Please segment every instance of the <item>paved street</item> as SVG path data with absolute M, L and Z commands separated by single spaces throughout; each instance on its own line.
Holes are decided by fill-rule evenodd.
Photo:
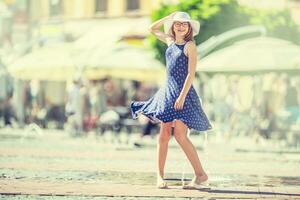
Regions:
M 135 147 L 132 143 L 136 140 L 136 135 L 132 135 L 129 144 L 125 144 L 126 134 L 120 135 L 121 143 L 116 141 L 112 142 L 109 132 L 104 138 L 97 137 L 93 134 L 83 137 L 70 137 L 66 132 L 54 130 L 35 131 L 27 129 L 19 130 L 7 128 L 0 130 L 0 199 L 156 199 L 164 197 L 168 199 L 195 199 L 199 198 L 210 199 L 300 199 L 300 150 L 285 146 L 282 142 L 266 141 L 256 143 L 250 138 L 233 138 L 226 140 L 220 140 L 210 133 L 205 141 L 205 135 L 197 136 L 192 135 L 191 139 L 197 148 L 203 165 L 209 176 L 210 190 L 181 190 L 182 178 L 187 183 L 193 176 L 191 167 L 182 151 L 173 138 L 171 141 L 166 166 L 166 177 L 171 189 L 161 190 L 155 188 L 156 151 L 155 146 L 155 140 L 148 139 L 144 141 L 144 148 Z

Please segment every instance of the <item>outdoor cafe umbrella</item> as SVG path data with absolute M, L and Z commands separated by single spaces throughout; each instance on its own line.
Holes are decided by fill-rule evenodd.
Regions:
M 85 30 L 85 33 L 74 42 L 74 48 L 72 54 L 76 64 L 80 69 L 85 67 L 87 62 L 95 51 L 99 59 L 101 59 L 108 54 L 105 54 L 114 48 L 118 41 L 122 39 L 123 36 L 130 35 L 135 35 L 146 36 L 147 32 L 147 28 L 151 22 L 148 17 L 142 17 L 140 18 L 124 18 L 110 19 L 106 19 L 95 21 L 91 27 Z
M 115 44 L 115 42 L 119 40 L 122 36 L 127 35 L 136 35 L 145 36 L 149 33 L 148 31 L 148 27 L 151 23 L 150 17 L 140 17 L 138 18 L 112 18 L 100 20 L 94 22 L 93 26 L 85 31 L 85 33 L 74 42 L 74 46 L 75 50 L 80 52 L 92 50 L 96 47 L 102 47 L 103 50 Z
M 280 39 L 268 37 L 257 37 L 255 38 L 247 39 L 236 43 L 231 46 L 224 48 L 212 53 L 205 57 L 198 60 L 197 71 L 203 72 L 214 73 L 252 72 L 275 71 L 300 71 L 300 67 L 297 63 L 297 58 L 299 58 L 300 52 L 300 46 L 294 44 L 288 41 Z
M 142 46 L 144 46 L 141 39 L 140 46 L 136 45 L 130 45 L 124 41 L 120 42 L 121 38 L 127 35 L 133 35 L 146 36 L 148 27 L 150 23 L 150 18 L 140 18 L 136 19 L 128 18 L 121 18 L 119 19 L 109 19 L 103 20 L 96 25 L 90 30 L 89 30 L 74 43 L 74 49 L 72 55 L 74 62 L 87 79 L 100 79 L 107 76 L 124 79 L 132 80 L 161 82 L 164 77 L 164 66 L 158 61 L 155 58 L 152 51 Z
M 103 53 L 103 49 L 99 48 L 94 51 L 90 56 L 86 63 L 85 74 L 88 79 L 99 79 L 108 76 L 123 79 L 143 81 L 154 81 L 161 84 L 165 77 L 165 68 L 162 63 L 155 59 L 154 55 L 152 50 L 147 49 L 143 47 L 134 46 L 122 43 L 124 44 L 117 44 L 112 48 L 105 51 L 107 53 Z
M 29 80 L 36 79 L 34 80 L 55 81 L 64 81 L 72 79 L 72 78 L 76 72 L 76 68 L 70 56 L 70 53 L 72 49 L 72 45 L 67 43 L 59 44 L 38 49 L 20 58 L 14 62 L 9 66 L 8 65 L 8 70 L 12 77 L 19 79 L 25 80 Z

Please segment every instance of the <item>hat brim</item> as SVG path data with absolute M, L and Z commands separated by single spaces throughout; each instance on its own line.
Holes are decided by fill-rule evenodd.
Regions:
M 171 30 L 172 26 L 175 21 L 188 22 L 189 22 L 192 28 L 193 32 L 193 36 L 197 36 L 195 35 L 199 34 L 200 29 L 200 25 L 199 21 L 194 20 L 190 19 L 192 20 L 183 19 L 179 19 L 173 20 L 175 19 L 168 19 L 170 20 L 166 20 L 164 24 L 164 32 L 167 34 L 171 34 Z

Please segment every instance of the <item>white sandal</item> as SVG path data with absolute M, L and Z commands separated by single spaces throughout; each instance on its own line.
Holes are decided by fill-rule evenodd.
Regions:
M 195 179 L 194 179 L 187 185 L 183 185 L 182 188 L 185 189 L 210 189 L 208 181 L 204 181 L 199 184 L 195 182 Z
M 168 188 L 167 182 L 164 181 L 164 179 L 162 179 L 156 182 L 158 183 L 156 184 L 157 188 L 161 189 L 165 189 Z
M 157 183 L 157 185 L 156 185 L 158 189 L 167 189 L 168 187 L 167 183 L 165 182 L 159 182 L 161 183 Z

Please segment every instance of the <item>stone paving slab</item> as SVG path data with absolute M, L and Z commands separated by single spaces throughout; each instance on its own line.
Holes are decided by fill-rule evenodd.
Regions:
M 121 184 L 104 184 L 77 182 L 56 182 L 34 181 L 12 180 L 7 181 L 0 181 L 0 191 L 1 195 L 35 195 L 58 196 L 85 196 L 90 197 L 105 196 L 116 197 L 120 196 L 127 197 L 168 197 L 191 198 L 209 198 L 217 199 L 222 198 L 255 199 L 259 198 L 268 199 L 300 199 L 300 193 L 293 188 L 288 189 L 280 187 L 276 188 L 264 187 L 266 188 L 248 187 L 235 187 L 231 188 L 229 187 L 223 188 L 213 187 L 209 190 L 205 189 L 201 190 L 189 190 L 183 189 L 179 186 L 172 186 L 168 189 L 158 189 L 153 186 L 147 185 L 148 186 Z

